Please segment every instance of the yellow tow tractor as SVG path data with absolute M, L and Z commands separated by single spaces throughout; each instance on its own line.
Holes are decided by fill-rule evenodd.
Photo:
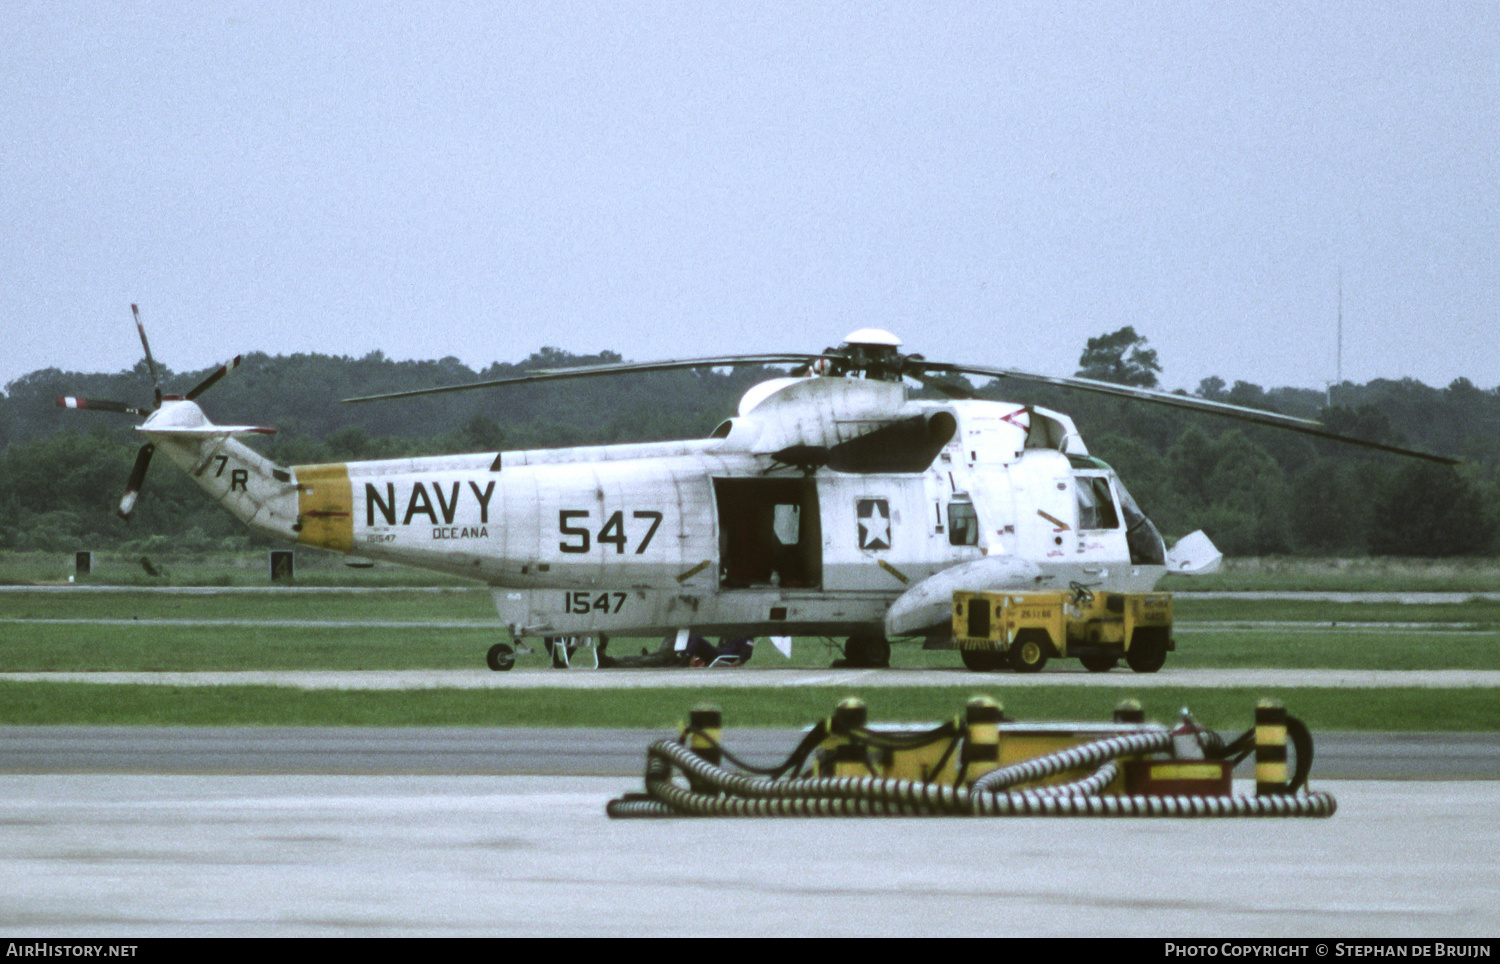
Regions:
M 1075 583 L 1069 591 L 1033 592 L 955 592 L 953 598 L 953 634 L 965 666 L 975 672 L 989 672 L 1008 666 L 1018 672 L 1039 672 L 1051 657 L 1079 659 L 1090 672 L 1108 672 L 1123 658 L 1134 672 L 1157 672 L 1176 645 L 1172 637 L 1172 602 L 1170 593 L 1093 592 Z

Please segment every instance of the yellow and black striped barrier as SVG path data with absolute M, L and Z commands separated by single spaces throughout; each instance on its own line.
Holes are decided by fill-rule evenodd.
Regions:
M 1288 779 L 1287 762 L 1287 710 L 1279 701 L 1264 699 L 1257 704 L 1255 715 L 1255 759 L 1256 791 L 1258 795 L 1273 795 L 1285 793 Z

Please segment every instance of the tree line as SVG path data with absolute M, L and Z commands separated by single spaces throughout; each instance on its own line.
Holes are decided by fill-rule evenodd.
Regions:
M 1337 385 L 1324 392 L 1206 379 L 1192 395 L 1317 419 L 1345 434 L 1465 458 L 1458 469 L 1409 460 L 1275 430 L 1095 395 L 998 381 L 973 388 L 979 396 L 1050 407 L 1074 418 L 1091 452 L 1113 465 L 1144 510 L 1171 539 L 1201 527 L 1229 555 L 1283 554 L 1441 556 L 1498 554 L 1500 542 L 1500 389 L 1481 390 L 1463 378 L 1440 390 L 1409 380 Z M 313 354 L 246 356 L 240 368 L 198 400 L 214 421 L 274 425 L 278 435 L 251 443 L 281 464 L 289 464 L 703 437 L 729 415 L 750 385 L 782 372 L 764 368 L 676 371 L 448 394 L 401 401 L 342 405 L 341 398 L 516 376 L 528 370 L 621 362 L 614 352 L 578 356 L 548 347 L 520 362 L 472 370 L 457 360 L 394 361 L 377 352 L 359 358 Z M 65 393 L 144 404 L 151 398 L 150 377 L 143 362 L 133 370 L 108 374 L 38 370 L 8 384 L 0 406 L 0 549 L 71 551 L 78 548 L 138 550 L 240 548 L 262 544 L 166 464 L 154 464 L 135 515 L 128 525 L 113 515 L 141 440 L 132 417 L 57 409 L 54 400 Z M 1127 327 L 1088 341 L 1077 374 L 1117 383 L 1156 388 L 1161 370 L 1146 340 Z M 161 373 L 166 392 L 184 392 L 209 372 Z

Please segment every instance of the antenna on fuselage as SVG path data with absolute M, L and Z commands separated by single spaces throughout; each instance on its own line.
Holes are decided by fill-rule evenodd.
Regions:
M 1343 381 L 1342 366 L 1343 323 L 1342 312 L 1342 269 L 1340 264 L 1338 271 L 1337 290 L 1336 364 L 1336 375 L 1335 380 L 1327 385 L 1326 392 L 1326 406 L 1332 408 L 1332 388 L 1336 385 L 1341 385 Z

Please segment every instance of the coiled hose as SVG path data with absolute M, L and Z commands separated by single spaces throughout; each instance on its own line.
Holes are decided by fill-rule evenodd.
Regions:
M 661 740 L 648 747 L 645 794 L 628 794 L 607 804 L 607 814 L 614 818 L 686 816 L 792 817 L 913 816 L 1248 817 L 1329 817 L 1336 811 L 1336 800 L 1328 793 L 1222 797 L 1104 795 L 1099 792 L 1115 777 L 1115 757 L 1142 752 L 1137 743 L 1171 736 L 1166 731 L 1106 739 L 1081 747 L 1075 747 L 987 775 L 983 780 L 996 791 L 890 778 L 856 777 L 775 779 L 732 772 L 703 759 L 676 740 Z M 1019 768 L 1037 766 L 1051 774 L 1075 767 L 1079 758 L 1102 762 L 1101 770 L 1074 784 L 1017 792 L 1002 787 L 1034 778 L 1016 773 Z M 672 780 L 674 770 L 680 770 L 698 790 L 682 786 Z
M 998 792 L 1017 784 L 1035 782 L 1065 771 L 1098 765 L 1128 754 L 1137 754 L 1163 750 L 1171 746 L 1172 734 L 1165 729 L 1114 737 L 1070 748 L 992 771 L 973 782 L 974 792 Z

